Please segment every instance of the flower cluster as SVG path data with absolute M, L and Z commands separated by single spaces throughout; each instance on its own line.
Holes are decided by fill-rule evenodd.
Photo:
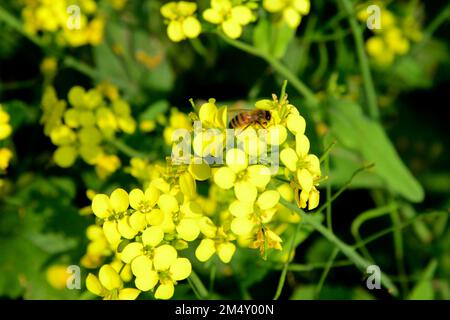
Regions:
M 122 280 L 129 282 L 134 278 L 134 286 L 140 291 L 149 291 L 155 289 L 155 297 L 159 299 L 168 299 L 172 297 L 176 283 L 185 279 L 191 274 L 191 264 L 189 260 L 179 256 L 178 251 L 187 248 L 189 242 L 195 240 L 201 231 L 197 220 L 201 219 L 201 211 L 200 206 L 190 199 L 195 195 L 195 181 L 188 173 L 179 178 L 179 182 L 172 187 L 168 182 L 161 178 L 153 180 L 151 185 L 144 191 L 140 189 L 134 189 L 128 194 L 124 189 L 117 189 L 109 196 L 102 194 L 95 195 L 92 202 L 92 210 L 100 222 L 101 227 L 91 226 L 92 240 L 88 248 L 87 257 L 100 257 L 105 256 L 105 239 L 123 268 L 125 265 L 131 270 L 131 278 Z M 114 286 L 106 286 L 101 275 L 104 265 L 100 270 L 100 287 L 96 281 L 96 288 L 87 286 L 89 290 L 96 294 L 106 297 L 113 295 L 114 288 L 120 291 L 122 281 L 116 280 Z M 114 278 L 119 279 L 119 275 L 109 270 L 108 274 L 114 274 Z
M 166 158 L 166 163 L 158 162 L 153 163 L 137 158 L 132 158 L 128 172 L 143 185 L 143 189 L 136 188 L 128 192 L 120 188 L 113 191 L 110 195 L 96 194 L 92 199 L 92 211 L 97 218 L 97 223 L 88 228 L 87 233 L 90 242 L 82 262 L 87 267 L 96 268 L 108 259 L 113 259 L 111 263 L 102 266 L 98 278 L 90 274 L 88 290 L 105 298 L 122 298 L 122 290 L 136 289 L 135 293 L 152 291 L 156 299 L 168 299 L 172 297 L 177 283 L 189 277 L 193 268 L 186 252 L 192 252 L 199 262 L 209 261 L 215 254 L 222 263 L 230 263 L 239 246 L 258 249 L 264 259 L 270 249 L 281 250 L 283 242 L 281 235 L 288 225 L 298 223 L 300 218 L 281 205 L 280 198 L 290 202 L 296 200 L 299 207 L 313 210 L 319 203 L 320 160 L 314 155 L 309 153 L 309 141 L 305 134 L 306 121 L 284 95 L 280 100 L 274 95 L 271 100 L 265 99 L 256 102 L 254 108 L 244 111 L 233 111 L 233 107 L 217 106 L 215 99 L 209 99 L 188 116 L 174 109 L 171 116 L 184 121 L 174 121 L 170 132 L 173 145 L 171 158 Z M 197 193 L 197 183 L 203 181 L 210 182 L 208 197 Z M 193 153 L 186 153 L 186 147 L 192 149 Z M 254 119 L 245 124 L 243 119 Z
M 22 10 L 22 15 L 24 23 L 24 29 L 31 34 L 36 34 L 39 32 L 49 33 L 55 36 L 56 42 L 63 46 L 71 46 L 76 47 L 90 44 L 96 45 L 102 42 L 105 22 L 103 18 L 97 14 L 97 3 L 93 0 L 78 0 L 74 1 L 60 0 L 55 0 L 51 1 L 45 0 L 39 0 L 35 1 L 26 1 L 27 5 Z
M 397 56 L 402 56 L 408 53 L 410 49 L 410 43 L 420 41 L 422 37 L 422 33 L 420 29 L 420 24 L 410 15 L 403 18 L 395 15 L 392 11 L 388 10 L 384 4 L 380 2 L 380 7 L 381 29 L 373 29 L 374 35 L 369 38 L 366 42 L 366 48 L 368 55 L 372 58 L 374 63 L 381 67 L 386 67 L 392 64 Z M 366 22 L 369 17 L 369 14 L 366 9 L 367 6 L 358 12 L 358 19 L 362 21 Z
M 204 10 L 201 15 L 205 22 L 215 25 L 228 37 L 234 39 L 241 37 L 244 27 L 257 20 L 258 4 L 254 1 L 213 0 L 210 0 L 210 7 Z M 195 15 L 197 8 L 197 4 L 193 2 L 179 1 L 181 2 L 170 2 L 162 6 L 160 10 L 168 25 L 167 34 L 172 41 L 177 42 L 188 38 L 192 39 L 198 37 L 202 30 L 202 25 Z M 308 14 L 310 10 L 310 0 L 263 0 L 263 8 L 274 16 L 275 20 L 284 22 L 291 28 L 297 28 L 299 25 L 303 16 Z
M 68 104 L 63 100 L 59 100 L 53 88 L 48 86 L 42 100 L 43 115 L 41 121 L 44 125 L 44 133 L 49 136 L 53 144 L 58 147 L 53 156 L 55 163 L 59 166 L 65 168 L 72 166 L 79 155 L 86 163 L 96 166 L 96 171 L 100 178 L 104 178 L 117 170 L 121 165 L 120 160 L 116 155 L 107 153 L 105 144 L 118 132 L 133 133 L 136 127 L 136 123 L 131 114 L 130 105 L 119 97 L 115 87 L 103 85 L 96 88 L 87 90 L 78 86 L 71 88 L 68 94 Z
M 12 132 L 12 128 L 9 122 L 10 118 L 9 114 L 3 108 L 0 103 L 0 172 L 5 171 L 8 167 L 13 155 L 12 151 L 8 148 L 2 146 L 3 142 L 1 141 L 6 139 L 10 136 Z

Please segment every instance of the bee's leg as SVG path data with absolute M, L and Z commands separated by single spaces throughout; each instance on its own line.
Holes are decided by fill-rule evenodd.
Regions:
M 239 130 L 239 135 L 241 133 L 248 128 L 251 124 L 250 123 L 248 124 L 244 127 L 240 129 Z
M 265 125 L 263 125 L 259 120 L 255 122 L 260 125 L 263 129 L 266 129 Z

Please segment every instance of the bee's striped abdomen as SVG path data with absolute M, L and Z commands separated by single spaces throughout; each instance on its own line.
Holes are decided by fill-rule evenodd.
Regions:
M 238 128 L 246 124 L 246 120 L 244 119 L 244 115 L 243 113 L 239 113 L 231 119 L 230 123 L 230 127 L 233 128 Z

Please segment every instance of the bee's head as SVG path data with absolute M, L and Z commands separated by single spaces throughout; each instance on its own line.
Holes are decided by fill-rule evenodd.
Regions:
M 265 119 L 268 121 L 272 120 L 271 119 L 271 112 L 270 111 L 266 111 L 265 114 Z

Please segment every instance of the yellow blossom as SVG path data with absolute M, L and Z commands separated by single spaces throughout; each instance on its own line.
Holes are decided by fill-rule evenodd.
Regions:
M 46 278 L 50 285 L 54 288 L 60 290 L 65 289 L 67 284 L 67 280 L 71 274 L 67 272 L 67 265 L 53 265 L 46 269 Z
M 268 12 L 281 15 L 281 18 L 286 22 L 289 27 L 293 28 L 297 28 L 300 23 L 303 16 L 308 14 L 310 10 L 310 0 L 263 0 L 263 6 Z
M 134 300 L 140 295 L 140 291 L 134 288 L 123 288 L 123 282 L 121 278 L 115 269 L 110 265 L 105 265 L 100 268 L 98 277 L 90 273 L 86 280 L 86 286 L 89 291 L 93 293 L 106 299 Z
M 168 20 L 167 34 L 170 39 L 175 42 L 178 42 L 187 38 L 193 39 L 197 37 L 201 32 L 201 25 L 197 18 L 196 18 L 194 14 L 197 9 L 197 4 L 193 2 L 180 1 L 178 2 L 171 2 L 167 3 L 161 7 L 161 12 L 162 16 Z
M 5 171 L 8 167 L 11 160 L 13 156 L 13 154 L 10 149 L 6 148 L 0 148 L 0 170 Z
M 243 31 L 243 27 L 247 25 L 255 19 L 255 17 L 251 9 L 247 6 L 242 4 L 240 5 L 233 5 L 232 1 L 228 0 L 211 0 L 210 5 L 211 7 L 207 9 L 203 12 L 203 18 L 210 23 L 220 25 L 223 32 L 229 37 L 233 39 L 239 38 Z

